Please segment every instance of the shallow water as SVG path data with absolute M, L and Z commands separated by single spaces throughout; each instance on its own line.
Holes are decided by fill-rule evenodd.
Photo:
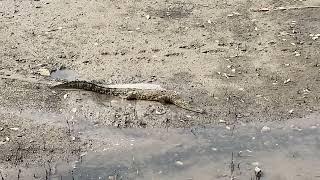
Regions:
M 294 119 L 284 122 L 272 122 L 260 124 L 239 124 L 230 127 L 223 124 L 212 127 L 197 127 L 182 129 L 147 129 L 137 128 L 121 129 L 96 125 L 84 119 L 78 119 L 73 126 L 73 131 L 79 135 L 79 139 L 86 140 L 92 140 L 93 144 L 77 161 L 70 164 L 63 162 L 56 164 L 54 173 L 49 179 L 69 180 L 100 179 L 142 179 L 146 180 L 153 179 L 165 180 L 170 179 L 184 180 L 189 179 L 229 179 L 233 178 L 249 180 L 254 177 L 254 167 L 262 168 L 263 174 L 261 179 L 282 180 L 299 180 L 320 179 L 320 117 L 318 113 L 309 117 L 300 119 Z M 31 119 L 35 122 L 49 124 L 47 125 L 62 127 L 69 114 L 59 114 L 32 110 L 17 111 L 1 107 L 0 111 Z M 261 132 L 263 126 L 269 126 L 271 131 Z
M 51 73 L 50 77 L 57 80 L 61 80 L 72 81 L 77 80 L 79 77 L 75 71 L 67 69 L 63 69 L 61 70 L 57 70 Z
M 281 124 L 275 123 L 271 123 L 267 126 L 271 127 L 271 132 L 261 132 L 262 124 L 254 124 L 227 129 L 223 125 L 218 127 L 206 128 L 178 129 L 122 129 L 124 130 L 105 128 L 88 128 L 82 137 L 100 138 L 105 140 L 99 146 L 95 147 L 82 158 L 69 173 L 59 174 L 59 166 L 57 173 L 52 179 L 129 179 L 225 179 L 233 178 L 240 179 L 249 179 L 254 177 L 254 168 L 258 167 L 262 169 L 263 173 L 262 179 L 286 179 L 290 180 L 299 179 L 320 179 L 320 136 L 319 115 L 308 119 L 308 123 L 301 123 L 301 120 L 296 120 Z M 234 169 L 231 173 L 231 164 L 234 164 Z

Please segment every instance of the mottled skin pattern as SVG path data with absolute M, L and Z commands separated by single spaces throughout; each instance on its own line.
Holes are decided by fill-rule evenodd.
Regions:
M 139 89 L 117 88 L 110 88 L 102 86 L 96 85 L 96 84 L 84 81 L 70 81 L 72 82 L 68 82 L 54 86 L 51 88 L 58 89 L 80 89 L 95 92 L 101 94 L 103 94 L 115 96 L 121 96 L 128 100 L 137 100 L 156 101 L 165 104 L 173 104 L 181 108 L 185 109 L 189 111 L 200 113 L 205 113 L 205 111 L 204 110 L 192 107 L 189 103 L 182 99 L 177 93 L 173 91 L 163 90 L 157 90 Z

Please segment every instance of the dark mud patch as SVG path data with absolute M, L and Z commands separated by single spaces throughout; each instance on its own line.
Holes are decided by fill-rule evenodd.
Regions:
M 193 8 L 194 10 L 194 5 L 190 3 L 176 2 L 174 3 L 170 3 L 166 4 L 166 7 L 162 9 L 154 9 L 150 8 L 146 11 L 149 13 L 153 16 L 154 16 L 169 20 L 172 19 L 180 19 L 189 17 L 189 15 L 191 15 Z

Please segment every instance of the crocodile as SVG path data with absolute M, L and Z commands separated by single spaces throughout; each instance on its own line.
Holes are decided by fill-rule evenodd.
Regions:
M 68 82 L 52 86 L 53 89 L 77 89 L 95 92 L 96 93 L 108 95 L 113 96 L 118 96 L 123 98 L 127 100 L 136 100 L 155 101 L 159 102 L 163 104 L 172 104 L 180 108 L 190 111 L 202 114 L 206 112 L 202 109 L 196 108 L 186 101 L 181 98 L 177 92 L 169 90 L 145 89 L 122 88 L 115 88 L 102 86 L 97 84 L 85 81 L 72 81 Z

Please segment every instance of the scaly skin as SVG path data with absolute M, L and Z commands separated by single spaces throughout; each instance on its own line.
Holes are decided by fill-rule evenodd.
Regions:
M 177 93 L 173 91 L 161 90 L 136 89 L 120 88 L 110 88 L 102 86 L 96 85 L 96 84 L 84 81 L 73 81 L 61 84 L 51 87 L 54 89 L 80 89 L 95 92 L 101 94 L 103 94 L 115 96 L 123 96 L 128 100 L 138 100 L 155 101 L 166 104 L 172 104 L 176 105 L 176 106 L 186 110 L 198 113 L 205 113 L 205 111 L 201 109 L 198 109 L 193 107 L 187 102 L 180 97 Z

